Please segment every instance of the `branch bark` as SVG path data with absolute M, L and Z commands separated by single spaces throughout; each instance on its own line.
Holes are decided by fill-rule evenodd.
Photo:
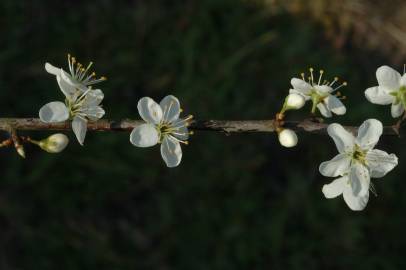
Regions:
M 240 120 L 236 121 L 228 120 L 195 120 L 191 122 L 190 130 L 211 131 L 222 132 L 227 134 L 232 133 L 269 133 L 276 132 L 276 120 Z M 58 123 L 43 123 L 37 118 L 0 118 L 0 130 L 9 131 L 10 125 L 14 130 L 27 131 L 32 131 L 47 130 L 52 131 L 71 130 L 71 125 L 70 121 Z M 117 121 L 105 119 L 94 122 L 88 122 L 88 131 L 130 131 L 134 128 L 144 123 L 144 121 L 127 119 Z M 310 120 L 302 121 L 285 121 L 283 127 L 289 128 L 297 132 L 303 132 L 319 134 L 327 134 L 327 130 L 328 124 L 315 122 Z M 384 127 L 383 135 L 396 136 L 400 134 L 400 127 L 394 125 Z M 348 130 L 354 133 L 358 130 L 358 126 L 343 126 Z

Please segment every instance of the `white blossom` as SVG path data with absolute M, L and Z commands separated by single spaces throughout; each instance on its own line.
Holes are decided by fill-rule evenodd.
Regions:
M 373 87 L 369 88 L 365 91 L 365 95 L 368 101 L 375 104 L 383 105 L 387 105 L 391 104 L 391 114 L 393 118 L 399 117 L 404 113 L 406 106 L 406 75 L 404 72 L 403 76 L 398 72 L 390 67 L 386 66 L 382 66 L 377 69 L 376 73 L 376 77 L 378 82 L 378 86 Z
M 323 186 L 322 190 L 326 198 L 334 198 L 342 194 L 345 201 L 350 209 L 359 211 L 365 208 L 369 198 L 369 191 L 371 187 L 370 178 L 380 178 L 384 176 L 398 164 L 398 158 L 393 154 L 389 154 L 380 150 L 374 149 L 383 131 L 383 127 L 381 122 L 375 119 L 368 119 L 359 127 L 357 138 L 353 134 L 344 129 L 341 125 L 335 123 L 330 125 L 327 130 L 329 135 L 334 141 L 338 150 L 339 154 L 331 160 L 321 163 L 319 170 L 322 175 L 329 177 L 339 177 L 331 183 Z
M 346 82 L 342 83 L 340 86 L 333 88 L 335 83 L 339 80 L 336 77 L 331 83 L 327 81 L 322 81 L 322 77 L 324 72 L 321 70 L 318 80 L 316 81 L 313 75 L 313 70 L 311 67 L 310 72 L 310 76 L 306 82 L 304 73 L 301 74 L 302 78 L 292 78 L 291 83 L 293 89 L 289 89 L 291 94 L 299 94 L 303 96 L 306 101 L 311 100 L 313 104 L 312 109 L 312 113 L 315 113 L 316 107 L 324 117 L 332 117 L 332 113 L 339 115 L 342 115 L 346 113 L 346 108 L 340 99 L 341 93 L 336 91 L 343 86 L 347 85 Z
M 51 74 L 55 75 L 59 86 L 65 97 L 65 102 L 55 101 L 49 103 L 43 106 L 39 112 L 39 116 L 42 121 L 48 123 L 62 122 L 68 120 L 72 120 L 72 128 L 79 143 L 83 145 L 85 139 L 87 128 L 87 124 L 88 120 L 92 121 L 96 121 L 104 116 L 105 112 L 101 105 L 104 95 L 100 89 L 92 89 L 91 86 L 92 85 L 105 80 L 105 78 L 95 79 L 94 72 L 89 75 L 89 70 L 93 63 L 91 63 L 85 68 L 73 58 L 68 56 L 69 67 L 71 74 L 69 74 L 63 70 L 46 63 L 45 68 Z
M 283 129 L 282 131 L 278 132 L 278 138 L 281 145 L 285 147 L 290 148 L 296 146 L 298 141 L 298 138 L 296 134 L 293 130 L 289 129 Z
M 146 123 L 134 128 L 130 136 L 130 142 L 137 147 L 150 147 L 160 143 L 161 155 L 163 159 L 168 167 L 175 167 L 180 164 L 182 157 L 181 143 L 187 144 L 190 132 L 188 130 L 188 126 L 192 117 L 191 115 L 185 118 L 179 118 L 181 111 L 180 104 L 177 98 L 171 95 L 169 95 L 162 99 L 162 101 L 158 104 L 152 99 L 148 97 L 141 98 L 138 103 L 138 111 L 141 117 Z

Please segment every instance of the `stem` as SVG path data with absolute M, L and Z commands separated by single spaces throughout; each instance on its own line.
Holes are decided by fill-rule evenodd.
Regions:
M 278 125 L 275 120 L 192 120 L 188 129 L 192 130 L 211 131 L 227 133 L 269 133 L 276 132 Z M 58 123 L 43 123 L 37 118 L 0 118 L 0 130 L 9 131 L 10 125 L 16 130 L 25 131 L 36 131 L 43 130 L 52 131 L 71 130 L 71 122 L 69 121 Z M 88 131 L 125 131 L 129 132 L 145 122 L 141 120 L 132 120 L 128 119 L 116 121 L 112 120 L 103 119 L 95 122 L 89 121 L 87 125 Z M 315 122 L 308 120 L 302 121 L 288 121 L 284 122 L 283 127 L 292 129 L 296 132 L 303 132 L 319 134 L 327 134 L 327 130 L 328 124 Z M 384 126 L 384 135 L 398 135 L 396 131 L 396 126 Z M 349 131 L 356 133 L 358 126 L 343 126 Z

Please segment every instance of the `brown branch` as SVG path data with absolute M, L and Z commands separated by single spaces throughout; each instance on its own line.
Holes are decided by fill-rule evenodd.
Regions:
M 193 120 L 190 125 L 190 130 L 214 131 L 226 133 L 253 133 L 262 132 L 271 133 L 276 131 L 276 120 L 247 120 L 243 121 L 217 120 Z M 44 123 L 36 118 L 0 118 L 0 130 L 9 131 L 11 126 L 15 130 L 28 130 L 32 131 L 45 130 L 71 130 L 71 126 L 70 121 L 58 123 Z M 88 131 L 130 131 L 134 128 L 145 122 L 141 120 L 133 120 L 127 119 L 118 121 L 102 119 L 96 122 L 88 122 Z M 285 121 L 283 127 L 289 128 L 297 132 L 303 132 L 319 134 L 326 134 L 328 125 L 329 124 L 315 122 L 310 120 L 302 121 Z M 384 135 L 388 135 L 395 136 L 400 134 L 400 126 L 395 125 L 384 127 Z M 354 126 L 343 126 L 347 129 L 355 133 L 358 127 Z

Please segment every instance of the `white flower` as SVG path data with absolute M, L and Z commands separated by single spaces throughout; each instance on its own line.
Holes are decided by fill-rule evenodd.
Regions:
M 370 178 L 380 178 L 384 176 L 398 164 L 398 158 L 393 154 L 389 154 L 381 150 L 373 149 L 378 142 L 383 130 L 382 123 L 375 119 L 368 119 L 360 126 L 356 139 L 351 132 L 346 131 L 341 125 L 335 123 L 330 125 L 327 130 L 329 135 L 334 141 L 338 150 L 339 154 L 331 160 L 320 164 L 319 170 L 322 175 L 329 177 L 340 177 L 331 183 L 323 186 L 322 190 L 326 198 L 334 198 L 342 194 L 349 208 L 353 210 L 363 210 L 368 202 L 370 185 Z
M 47 63 L 45 67 L 48 72 L 55 75 L 60 88 L 65 96 L 65 103 L 57 101 L 51 102 L 45 105 L 40 109 L 39 114 L 40 120 L 47 123 L 62 122 L 69 119 L 72 120 L 72 128 L 80 144 L 83 145 L 87 129 L 87 120 L 96 121 L 104 116 L 105 112 L 100 105 L 104 97 L 103 92 L 99 89 L 93 90 L 90 85 L 103 81 L 106 78 L 97 79 L 93 79 L 94 73 L 86 76 L 91 64 L 85 69 L 73 58 L 69 57 L 69 65 L 71 72 L 71 76 L 61 69 L 56 68 Z
M 282 131 L 278 132 L 278 138 L 281 145 L 285 147 L 290 148 L 296 146 L 298 141 L 298 138 L 296 134 L 293 130 L 289 129 L 283 129 Z
M 64 150 L 68 144 L 69 140 L 67 136 L 63 134 L 59 133 L 51 135 L 47 138 L 35 143 L 40 147 L 47 152 L 52 153 L 58 153 Z
M 289 90 L 291 94 L 299 94 L 303 96 L 306 100 L 310 100 L 313 102 L 312 113 L 315 113 L 316 107 L 324 117 L 331 117 L 333 113 L 338 115 L 342 115 L 346 113 L 346 108 L 339 98 L 337 98 L 341 95 L 338 91 L 334 96 L 333 93 L 343 86 L 347 85 L 346 81 L 339 86 L 333 89 L 334 84 L 339 80 L 336 78 L 330 83 L 327 81 L 322 81 L 323 70 L 320 71 L 320 75 L 318 81 L 315 81 L 313 75 L 313 70 L 311 67 L 310 72 L 310 76 L 306 82 L 305 77 L 303 72 L 301 75 L 303 79 L 295 78 L 291 79 L 291 84 L 294 88 Z
M 148 97 L 145 97 L 139 100 L 137 108 L 141 117 L 146 123 L 134 128 L 130 136 L 130 142 L 137 147 L 150 147 L 156 145 L 157 143 L 161 143 L 161 155 L 163 159 L 168 167 L 176 167 L 181 163 L 182 153 L 180 143 L 188 143 L 187 141 L 190 133 L 187 128 L 193 116 L 189 116 L 183 119 L 179 118 L 181 111 L 180 104 L 177 98 L 171 95 L 169 95 L 162 99 L 159 105 L 152 99 Z
M 365 91 L 365 95 L 368 101 L 375 104 L 383 105 L 387 105 L 391 104 L 391 114 L 394 119 L 402 115 L 405 110 L 406 106 L 406 76 L 405 72 L 402 77 L 399 72 L 387 66 L 382 66 L 377 69 L 376 74 L 378 86 L 373 87 L 369 88 Z

